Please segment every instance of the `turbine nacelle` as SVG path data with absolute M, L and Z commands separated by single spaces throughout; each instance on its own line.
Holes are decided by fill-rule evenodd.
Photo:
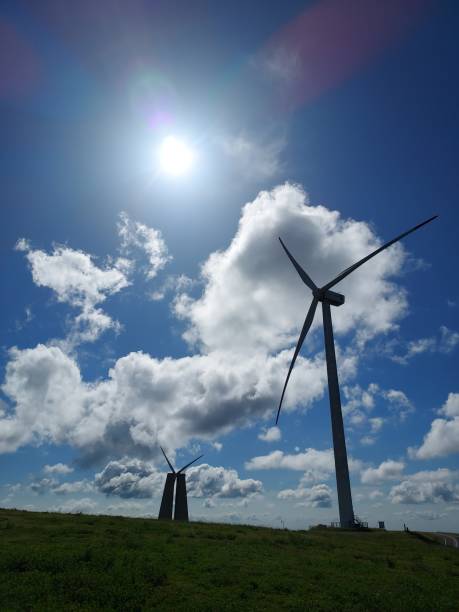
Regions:
M 326 302 L 334 306 L 340 306 L 344 304 L 345 300 L 345 296 L 339 293 L 329 290 L 322 291 L 322 289 L 318 289 L 313 291 L 314 298 L 321 302 Z

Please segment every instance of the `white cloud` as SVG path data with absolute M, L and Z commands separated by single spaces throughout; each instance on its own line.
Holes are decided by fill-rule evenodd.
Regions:
M 441 334 L 439 342 L 438 347 L 439 352 L 443 353 L 448 354 L 453 351 L 455 347 L 459 344 L 459 333 L 451 330 L 444 325 L 440 327 L 440 334 Z
M 430 430 L 424 437 L 423 442 L 419 448 L 409 448 L 408 453 L 411 458 L 418 459 L 427 459 L 454 454 L 459 452 L 459 393 L 450 393 L 445 403 L 438 412 L 447 417 L 446 419 L 440 418 L 434 419 L 431 424 Z
M 172 292 L 175 293 L 189 290 L 197 285 L 198 283 L 184 274 L 180 275 L 171 275 L 167 276 L 160 286 L 149 294 L 150 299 L 154 301 L 159 301 L 165 298 L 167 294 Z
M 0 450 L 9 451 L 28 443 L 66 443 L 78 448 L 86 461 L 99 461 L 124 455 L 147 459 L 158 454 L 158 438 L 167 440 L 171 449 L 185 446 L 192 440 L 211 441 L 229 431 L 272 416 L 278 402 L 292 352 L 310 296 L 277 243 L 277 235 L 284 237 L 289 247 L 320 285 L 382 243 L 366 223 L 340 219 L 339 213 L 320 206 L 310 206 L 301 188 L 287 184 L 261 194 L 243 208 L 238 230 L 228 249 L 212 253 L 202 267 L 203 293 L 197 298 L 179 292 L 173 310 L 186 323 L 185 338 L 201 352 L 177 359 L 156 359 L 143 353 L 131 353 L 117 360 L 106 377 L 90 383 L 83 382 L 78 364 L 55 345 L 11 351 L 3 388 L 13 408 L 0 421 Z M 351 341 L 361 342 L 392 329 L 406 310 L 405 292 L 389 279 L 399 272 L 405 255 L 400 244 L 384 252 L 336 287 L 346 293 L 346 305 L 334 311 L 334 322 L 337 339 L 346 332 Z M 37 282 L 51 286 L 60 298 L 79 305 L 92 305 L 92 315 L 98 314 L 95 305 L 128 284 L 125 274 L 116 267 L 100 269 L 87 254 L 58 246 L 50 256 L 21 242 L 19 247 L 25 249 Z M 327 384 L 322 352 L 314 354 L 307 342 L 304 352 L 310 355 L 298 359 L 285 400 L 285 410 L 305 409 L 322 396 Z M 338 350 L 340 378 L 344 382 L 355 376 L 358 360 L 357 352 Z M 122 220 L 122 227 L 131 228 L 138 241 L 138 225 Z M 122 229 L 127 244 L 131 244 L 130 230 Z M 313 330 L 321 326 L 319 312 Z
M 273 442 L 281 440 L 281 430 L 276 426 L 268 428 L 264 428 L 262 432 L 258 436 L 259 439 L 266 442 Z
M 298 187 L 286 184 L 268 192 L 261 192 L 255 200 L 244 207 L 236 235 L 227 250 L 213 253 L 204 264 L 202 271 L 205 288 L 202 296 L 198 300 L 182 294 L 176 304 L 176 314 L 190 324 L 184 336 L 190 342 L 197 342 L 206 352 L 217 348 L 246 353 L 263 350 L 277 351 L 295 342 L 311 296 L 300 280 L 280 246 L 277 237 L 282 236 L 293 253 L 305 266 L 308 272 L 319 285 L 332 278 L 340 271 L 381 244 L 367 224 L 350 220 L 343 221 L 338 213 L 321 206 L 309 206 L 304 192 Z M 338 335 L 356 329 L 360 339 L 369 338 L 393 328 L 395 321 L 406 312 L 406 300 L 404 291 L 389 282 L 388 278 L 399 271 L 404 257 L 401 245 L 387 250 L 339 284 L 336 289 L 345 292 L 348 305 L 334 310 L 334 327 Z M 320 327 L 320 317 L 317 317 L 312 329 Z
M 455 417 L 450 420 L 440 419 L 433 419 L 430 430 L 424 438 L 422 445 L 418 448 L 410 448 L 408 452 L 411 458 L 422 459 L 427 459 L 454 454 L 459 452 L 459 417 Z
M 122 212 L 119 216 L 118 231 L 121 241 L 121 248 L 123 253 L 130 253 L 133 248 L 142 250 L 146 255 L 149 263 L 145 269 L 145 274 L 148 279 L 152 279 L 157 276 L 158 272 L 165 267 L 172 258 L 168 253 L 168 249 L 160 231 L 139 222 L 131 220 L 126 212 Z
M 457 480 L 459 479 L 459 470 L 451 470 L 447 468 L 439 468 L 436 470 L 425 470 L 417 472 L 413 474 L 408 475 L 404 478 L 411 480 L 424 482 L 425 481 L 436 482 L 440 481 L 445 482 Z
M 390 389 L 384 389 L 375 383 L 371 383 L 365 391 L 360 385 L 348 386 L 344 386 L 344 395 L 347 401 L 343 408 L 343 413 L 347 417 L 351 424 L 358 425 L 369 424 L 371 429 L 371 433 L 377 433 L 384 423 L 384 419 L 380 417 L 367 418 L 366 414 L 374 410 L 377 401 L 382 399 L 386 401 L 390 410 L 398 415 L 400 420 L 404 420 L 408 414 L 414 412 L 414 406 L 404 392 L 400 390 Z
M 376 417 L 369 419 L 370 424 L 372 433 L 376 433 L 380 431 L 380 430 L 384 424 L 384 419 L 380 417 Z
M 75 362 L 58 347 L 48 347 L 39 344 L 36 348 L 20 350 L 15 348 L 10 350 L 10 359 L 6 368 L 5 382 L 2 388 L 3 392 L 15 402 L 16 408 L 14 414 L 0 420 L 0 452 L 11 452 L 23 444 L 48 442 L 61 443 L 68 441 L 71 433 L 83 417 L 85 408 L 81 401 L 81 381 L 79 369 Z
M 312 448 L 308 448 L 304 452 L 290 455 L 278 450 L 273 451 L 267 455 L 255 457 L 245 463 L 245 469 L 252 470 L 291 469 L 291 470 L 304 471 L 303 479 L 306 481 L 316 481 L 329 478 L 334 472 L 335 468 L 333 450 L 329 449 L 323 451 Z M 355 470 L 361 468 L 361 462 L 355 459 L 349 458 L 349 470 Z
M 244 464 L 247 470 L 257 470 L 288 469 L 309 472 L 315 476 L 314 479 L 320 479 L 333 472 L 334 468 L 334 463 L 333 450 L 329 449 L 322 451 L 311 448 L 307 448 L 304 453 L 286 454 L 280 450 L 275 450 L 267 455 L 254 457 Z
M 165 474 L 159 472 L 149 463 L 136 459 L 130 459 L 126 458 L 119 461 L 110 461 L 101 472 L 95 475 L 94 483 L 97 490 L 108 496 L 118 496 L 122 498 L 149 498 L 160 493 L 163 486 Z
M 122 460 L 109 462 L 102 472 L 95 476 L 95 486 L 101 492 L 111 496 L 118 496 L 124 498 L 149 498 L 162 493 L 166 474 L 158 472 L 151 464 L 139 460 L 126 458 Z M 240 479 L 236 470 L 202 464 L 201 465 L 189 468 L 186 472 L 187 492 L 189 497 L 206 498 L 218 497 L 225 498 L 234 498 L 251 496 L 262 491 L 262 484 L 259 480 L 247 479 Z
M 93 492 L 93 484 L 87 480 L 59 483 L 55 478 L 43 478 L 43 479 L 35 481 L 30 484 L 30 489 L 34 492 L 40 495 L 51 493 L 62 495 L 72 494 L 84 492 Z
M 31 483 L 30 488 L 33 492 L 39 495 L 43 495 L 49 492 L 56 486 L 58 486 L 58 481 L 52 478 L 43 478 L 43 479 Z
M 424 481 L 406 480 L 392 488 L 389 495 L 392 503 L 397 504 L 412 504 L 449 502 L 459 502 L 459 487 L 448 483 L 435 481 Z
M 404 462 L 400 461 L 387 460 L 382 462 L 378 468 L 366 468 L 361 473 L 361 482 L 365 484 L 372 484 L 388 480 L 398 479 L 400 478 L 405 467 Z
M 308 507 L 321 508 L 326 508 L 331 507 L 332 503 L 331 494 L 332 496 L 332 490 L 325 484 L 318 484 L 309 488 L 305 487 L 301 481 L 297 489 L 288 489 L 280 491 L 278 494 L 278 499 L 288 499 L 303 500 L 301 504 Z
M 85 492 L 93 492 L 94 488 L 92 483 L 85 480 L 80 480 L 82 481 L 65 482 L 58 485 L 52 488 L 52 492 L 59 495 L 65 495 L 78 493 Z
M 48 475 L 52 474 L 61 475 L 65 475 L 73 472 L 74 468 L 62 463 L 58 463 L 51 465 L 45 465 L 43 468 L 43 472 Z
M 16 243 L 16 249 L 25 252 L 31 269 L 33 281 L 37 286 L 50 288 L 55 294 L 58 301 L 69 305 L 80 310 L 72 326 L 66 343 L 70 349 L 79 343 L 95 341 L 103 332 L 109 329 L 119 330 L 119 323 L 113 320 L 97 306 L 111 296 L 129 285 L 128 279 L 123 272 L 116 267 L 98 267 L 89 254 L 63 246 L 55 245 L 51 254 L 38 249 L 33 250 L 27 240 L 21 239 Z
M 440 328 L 438 336 L 433 336 L 411 341 L 405 343 L 398 340 L 393 340 L 385 344 L 384 352 L 394 361 L 403 365 L 407 365 L 412 358 L 423 353 L 435 353 L 448 354 L 452 352 L 459 343 L 459 333 L 453 331 L 443 325 Z
M 448 417 L 455 417 L 459 416 L 459 393 L 449 393 L 448 397 L 445 403 L 439 411 L 439 414 L 442 414 Z
M 261 481 L 252 479 L 240 479 L 236 470 L 222 467 L 216 467 L 205 464 L 201 464 L 187 470 L 187 492 L 190 497 L 205 498 L 217 497 L 222 498 L 232 498 L 249 497 L 262 492 L 263 486 Z
M 223 446 L 223 444 L 217 441 L 213 442 L 212 441 L 211 445 L 213 448 L 219 452 L 222 450 Z

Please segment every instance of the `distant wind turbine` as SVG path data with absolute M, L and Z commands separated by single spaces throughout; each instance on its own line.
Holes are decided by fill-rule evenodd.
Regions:
M 172 519 L 172 515 L 174 495 L 174 487 L 177 482 L 175 502 L 174 520 L 188 521 L 188 510 L 186 484 L 184 470 L 203 457 L 203 454 L 187 464 L 178 471 L 174 469 L 165 452 L 161 446 L 160 448 L 172 472 L 167 474 L 165 485 L 164 489 L 158 519 Z
M 331 418 L 339 510 L 341 527 L 353 527 L 356 523 L 353 508 L 351 492 L 345 439 L 335 353 L 332 322 L 330 305 L 337 306 L 344 305 L 345 296 L 329 290 L 370 259 L 395 243 L 438 217 L 435 215 L 398 236 L 343 271 L 339 275 L 319 289 L 311 278 L 294 258 L 280 238 L 281 245 L 304 283 L 313 292 L 313 299 L 306 316 L 290 365 L 279 404 L 276 420 L 277 425 L 287 385 L 296 360 L 304 341 L 313 321 L 318 302 L 322 302 L 323 320 Z

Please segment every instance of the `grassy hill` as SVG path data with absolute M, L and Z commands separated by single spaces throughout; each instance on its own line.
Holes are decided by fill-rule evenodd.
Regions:
M 359 533 L 315 530 L 295 532 L 243 526 L 213 524 L 160 522 L 156 520 L 100 516 L 72 515 L 0 510 L 0 610 L 124 610 L 146 610 L 153 609 L 177 611 L 212 610 L 392 610 L 459 610 L 459 552 L 430 541 L 398 532 L 377 532 Z

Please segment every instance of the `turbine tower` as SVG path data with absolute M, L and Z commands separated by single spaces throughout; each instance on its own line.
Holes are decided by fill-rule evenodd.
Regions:
M 176 472 L 166 455 L 165 451 L 160 447 L 163 454 L 171 470 L 167 475 L 161 503 L 158 519 L 172 519 L 174 494 L 174 487 L 177 482 L 175 502 L 174 520 L 188 521 L 188 511 L 186 485 L 184 470 L 185 470 L 203 456 L 203 454 L 189 463 Z
M 344 304 L 345 296 L 329 290 L 367 261 L 406 236 L 435 219 L 436 215 L 419 224 L 388 242 L 356 263 L 342 271 L 339 275 L 322 287 L 318 287 L 295 259 L 280 238 L 281 245 L 304 283 L 313 292 L 313 299 L 306 316 L 290 365 L 279 404 L 276 420 L 277 425 L 287 385 L 296 360 L 304 341 L 313 321 L 318 302 L 322 302 L 323 320 L 330 406 L 336 477 L 340 520 L 341 527 L 351 527 L 355 525 L 355 518 L 353 509 L 343 422 L 333 334 L 333 330 L 330 305 L 339 306 Z

